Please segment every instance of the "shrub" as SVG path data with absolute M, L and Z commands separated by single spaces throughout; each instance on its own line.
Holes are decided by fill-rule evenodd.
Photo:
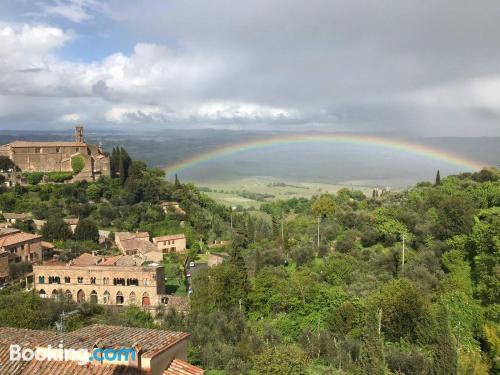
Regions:
M 21 176 L 31 185 L 37 185 L 42 179 L 44 175 L 44 173 L 42 172 L 26 172 Z
M 82 156 L 80 155 L 76 155 L 71 158 L 71 166 L 74 173 L 77 174 L 81 172 L 85 166 L 85 162 Z
M 73 173 L 71 172 L 48 172 L 47 175 L 48 179 L 53 182 L 60 183 L 70 179 L 73 177 Z

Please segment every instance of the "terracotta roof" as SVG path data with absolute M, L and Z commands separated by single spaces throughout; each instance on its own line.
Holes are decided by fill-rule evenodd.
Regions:
M 153 241 L 161 241 L 170 240 L 181 239 L 185 239 L 185 234 L 175 234 L 171 235 L 168 235 L 156 237 L 153 238 Z
M 22 231 L 21 230 L 16 228 L 10 227 L 2 227 L 4 228 L 0 228 L 0 236 L 9 235 L 14 233 L 18 233 Z
M 0 247 L 10 246 L 16 244 L 36 239 L 40 239 L 43 237 L 40 235 L 22 232 L 17 232 L 19 233 L 14 233 L 0 238 Z
M 121 240 L 120 242 L 122 247 L 124 251 L 135 250 L 137 250 L 142 253 L 145 253 L 153 251 L 159 251 L 157 247 L 152 243 L 148 240 L 132 238 L 131 239 Z
M 201 368 L 197 367 L 179 359 L 174 359 L 167 369 L 164 371 L 164 375 L 202 375 L 206 372 Z
M 0 344 L 0 373 L 12 375 L 49 375 L 60 374 L 65 375 L 69 374 L 78 375 L 142 375 L 151 374 L 150 369 L 139 369 L 131 366 L 91 363 L 85 365 L 81 365 L 76 361 L 39 361 L 33 360 L 29 362 L 23 361 L 10 361 L 10 346 L 6 344 Z
M 147 232 L 116 232 L 115 235 L 115 240 L 119 240 L 121 241 L 129 239 L 149 239 L 149 233 Z
M 47 249 L 51 249 L 56 248 L 54 247 L 56 246 L 51 243 L 46 241 L 42 241 L 42 243 L 41 244 L 43 248 Z
M 66 348 L 72 348 L 76 349 L 85 348 L 92 348 L 99 339 L 100 344 L 106 347 L 130 347 L 134 345 L 139 345 L 142 349 L 144 357 L 151 358 L 187 338 L 191 335 L 187 333 L 152 329 L 95 324 L 72 332 L 65 333 L 64 342 Z M 60 338 L 56 337 L 49 342 L 52 346 L 57 346 Z
M 85 147 L 88 145 L 84 142 L 64 141 L 14 141 L 10 143 L 11 147 Z
M 59 337 L 58 333 L 54 331 L 34 330 L 17 328 L 5 327 L 0 327 L 0 344 L 5 344 L 9 345 L 13 343 L 18 344 L 22 346 L 40 346 L 45 345 L 49 340 L 56 339 Z
M 72 265 L 77 266 L 93 266 L 98 264 L 103 258 L 98 256 L 95 256 L 90 253 L 83 253 L 72 261 Z

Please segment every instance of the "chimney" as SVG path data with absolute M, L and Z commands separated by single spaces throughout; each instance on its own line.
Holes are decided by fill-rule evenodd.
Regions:
M 75 141 L 83 143 L 84 141 L 84 130 L 83 126 L 79 125 L 81 126 L 75 126 Z

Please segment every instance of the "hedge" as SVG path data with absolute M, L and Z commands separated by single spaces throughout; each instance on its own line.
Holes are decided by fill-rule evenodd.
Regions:
M 71 166 L 74 173 L 77 174 L 81 172 L 85 166 L 85 162 L 82 156 L 80 155 L 76 155 L 71 158 Z
M 58 183 L 63 182 L 72 178 L 73 177 L 73 173 L 71 172 L 50 172 L 46 174 L 48 178 L 50 181 Z
M 43 179 L 44 173 L 42 172 L 26 172 L 22 174 L 23 178 L 31 185 L 36 185 Z

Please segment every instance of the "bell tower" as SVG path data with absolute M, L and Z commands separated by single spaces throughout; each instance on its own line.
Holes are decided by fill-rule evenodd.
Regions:
M 83 143 L 84 141 L 84 127 L 80 125 L 79 126 L 75 126 L 75 141 L 78 142 Z

